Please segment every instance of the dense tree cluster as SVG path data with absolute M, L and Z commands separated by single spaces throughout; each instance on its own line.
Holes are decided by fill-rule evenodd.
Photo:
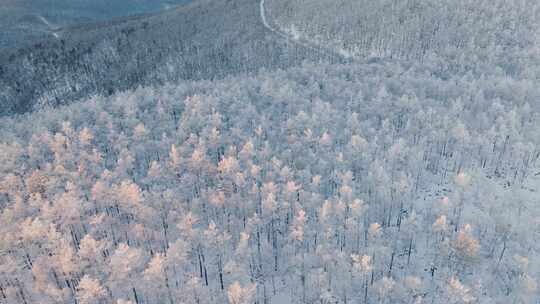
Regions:
M 528 75 L 532 64 L 536 67 L 535 72 L 538 76 L 538 32 L 540 16 L 540 4 L 535 0 L 379 0 L 269 0 L 268 5 L 273 22 L 285 32 L 297 39 L 308 39 L 322 46 L 328 47 L 354 58 L 376 57 L 390 58 L 439 64 L 452 72 L 461 71 L 471 71 L 481 74 L 496 68 L 500 69 L 511 75 Z M 531 57 L 537 57 L 531 62 Z
M 231 303 L 537 303 L 540 249 L 537 239 L 540 228 L 538 161 L 540 153 L 539 87 L 534 82 L 495 75 L 475 78 L 469 75 L 439 78 L 431 70 L 381 63 L 350 65 L 311 65 L 249 77 L 230 78 L 216 82 L 187 82 L 155 88 L 142 88 L 108 97 L 96 97 L 78 104 L 0 120 L 0 303 Z

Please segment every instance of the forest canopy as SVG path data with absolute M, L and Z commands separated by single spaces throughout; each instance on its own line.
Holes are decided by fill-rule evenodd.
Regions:
M 77 104 L 0 120 L 0 301 L 8 303 L 180 303 L 270 303 L 275 298 L 281 303 L 534 303 L 538 297 L 539 247 L 538 160 L 540 153 L 538 102 L 540 89 L 534 82 L 502 76 L 436 78 L 429 70 L 386 63 L 338 65 L 310 65 L 282 71 L 264 72 L 252 77 L 239 76 L 213 82 L 203 81 L 143 88 L 106 97 L 95 97 Z

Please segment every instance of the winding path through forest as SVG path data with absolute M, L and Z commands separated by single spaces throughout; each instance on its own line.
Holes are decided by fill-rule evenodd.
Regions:
M 339 58 L 342 62 L 350 62 L 354 59 L 340 53 L 315 43 L 302 38 L 298 38 L 292 37 L 286 33 L 270 24 L 265 5 L 267 0 L 260 0 L 260 18 L 265 28 L 276 35 L 286 40 L 296 44 L 300 46 L 313 51 L 319 53 L 325 54 L 326 56 Z
M 294 40 L 286 34 L 276 29 L 270 25 L 266 16 L 265 1 L 266 0 L 261 0 L 260 3 L 260 16 L 263 24 L 265 28 L 277 35 L 285 39 L 290 40 Z

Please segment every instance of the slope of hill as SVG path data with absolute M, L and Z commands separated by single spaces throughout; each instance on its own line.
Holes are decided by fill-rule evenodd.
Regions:
M 440 66 L 439 74 L 447 75 L 459 72 L 480 74 L 500 72 L 519 77 L 538 77 L 540 34 L 540 3 L 535 0 L 410 0 L 406 1 L 386 0 L 377 1 L 365 0 L 269 0 L 267 5 L 271 21 L 284 33 L 336 51 L 354 58 L 391 58 L 403 61 L 421 62 L 424 64 Z
M 342 59 L 315 49 L 309 49 L 275 36 L 264 27 L 260 19 L 259 2 L 250 0 L 226 1 L 203 0 L 155 15 L 114 19 L 108 22 L 88 24 L 55 31 L 61 38 L 42 42 L 31 47 L 0 55 L 0 113 L 4 114 L 25 112 L 49 104 L 53 105 L 97 94 L 108 94 L 138 86 L 182 79 L 210 79 L 221 78 L 226 75 L 256 71 L 262 68 L 287 67 L 297 65 L 305 60 L 338 62 Z
M 3 0 L 0 9 L 0 51 L 31 45 L 40 39 L 49 39 L 54 38 L 54 28 L 94 21 L 102 21 L 117 17 L 144 13 L 162 10 L 180 4 L 186 4 L 188 0 L 94 0 L 90 1 L 86 0 Z M 40 27 L 44 23 L 55 26 L 51 29 L 44 29 Z
M 396 64 L 311 65 L 249 77 L 230 77 L 220 81 L 183 82 L 156 88 L 142 88 L 108 97 L 96 97 L 81 103 L 0 120 L 0 301 L 4 303 L 103 303 L 374 303 L 535 303 L 538 298 L 540 213 L 538 169 L 540 152 L 540 89 L 535 82 L 501 75 L 436 77 L 433 70 Z

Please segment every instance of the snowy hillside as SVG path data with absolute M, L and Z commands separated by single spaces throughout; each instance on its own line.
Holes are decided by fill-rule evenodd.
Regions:
M 540 304 L 540 67 L 539 4 L 533 0 L 308 0 L 195 0 L 189 4 L 136 16 L 121 12 L 164 3 L 141 0 L 129 7 L 98 0 L 86 5 L 113 5 L 104 17 L 67 25 L 47 14 L 29 13 L 18 19 L 19 26 L 49 34 L 48 40 L 0 50 L 0 304 L 428 304 Z M 55 2 L 64 11 L 85 1 L 65 2 Z M 35 0 L 5 0 L 10 5 Z M 0 14 L 10 15 L 7 4 Z
M 54 38 L 54 29 L 76 24 L 107 20 L 111 18 L 158 11 L 181 4 L 187 4 L 189 0 L 69 0 L 2 0 L 0 11 L 0 50 L 3 51 L 14 48 L 31 45 L 37 41 Z M 40 26 L 44 23 L 53 27 L 44 29 Z
M 0 194 L 0 300 L 11 303 L 107 303 L 537 303 L 540 254 L 537 240 L 540 227 L 539 139 L 539 88 L 534 83 L 502 76 L 438 78 L 431 71 L 392 64 L 345 65 L 308 65 L 301 68 L 210 82 L 191 82 L 138 90 L 0 121 L 2 144 Z
M 333 50 L 355 59 L 370 58 L 389 58 L 440 66 L 451 73 L 463 71 L 482 74 L 495 68 L 512 75 L 530 76 L 531 67 L 538 76 L 540 2 L 533 0 L 389 0 L 272 0 L 267 3 L 271 21 L 278 28 L 292 37 L 296 37 Z
M 260 18 L 259 2 L 250 0 L 221 1 L 201 0 L 182 7 L 147 16 L 139 16 L 115 19 L 109 21 L 65 28 L 55 33 L 60 37 L 25 48 L 0 53 L 0 116 L 31 111 L 46 105 L 63 104 L 97 94 L 106 95 L 143 85 L 161 84 L 168 81 L 176 82 L 181 79 L 219 79 L 231 74 L 252 73 L 262 68 L 273 69 L 300 65 L 305 60 L 316 62 L 322 60 L 332 62 L 342 62 L 342 58 L 331 53 L 320 52 L 286 40 L 265 28 Z

